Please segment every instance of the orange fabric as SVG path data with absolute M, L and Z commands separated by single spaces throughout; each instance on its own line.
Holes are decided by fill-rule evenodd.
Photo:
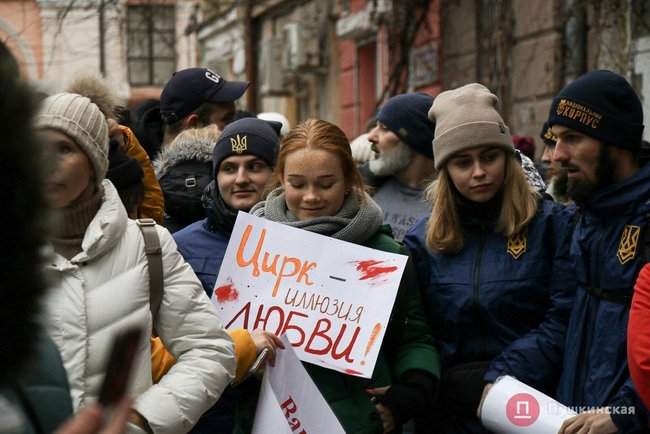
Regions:
M 151 162 L 146 152 L 130 128 L 120 125 L 120 129 L 124 135 L 126 150 L 128 156 L 138 161 L 144 173 L 143 183 L 144 185 L 144 198 L 138 210 L 138 218 L 153 218 L 157 223 L 162 225 L 164 222 L 164 199 L 162 191 L 158 182 Z
M 233 383 L 238 383 L 248 371 L 255 360 L 257 351 L 249 332 L 243 329 L 235 329 L 228 332 L 233 340 L 237 365 L 236 370 L 236 376 Z M 174 365 L 176 360 L 173 355 L 166 350 L 160 338 L 151 338 L 151 353 L 152 375 L 154 383 L 157 383 L 169 370 Z
M 152 336 L 151 341 L 151 354 L 152 378 L 154 383 L 158 383 L 163 376 L 168 372 L 171 367 L 175 364 L 176 360 L 172 354 L 167 351 L 159 337 L 153 338 Z
M 629 370 L 637 393 L 643 401 L 647 408 L 650 408 L 650 263 L 644 266 L 639 274 L 635 286 L 628 325 L 628 358 Z
M 229 331 L 229 332 L 234 344 L 237 365 L 236 370 L 236 376 L 233 382 L 235 384 L 239 383 L 246 374 L 254 362 L 257 354 L 257 350 L 250 334 L 246 329 L 237 329 Z

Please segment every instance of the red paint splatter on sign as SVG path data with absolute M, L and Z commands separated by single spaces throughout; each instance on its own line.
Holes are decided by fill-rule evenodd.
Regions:
M 375 279 L 382 276 L 382 275 L 396 271 L 399 268 L 396 266 L 378 266 L 383 263 L 383 261 L 373 260 L 367 260 L 363 261 L 356 261 L 356 269 L 362 273 L 360 280 Z
M 364 375 L 360 372 L 349 368 L 344 371 L 346 374 L 358 376 Z
M 219 303 L 223 303 L 231 301 L 235 301 L 239 298 L 239 293 L 232 283 L 225 285 L 221 286 L 215 289 L 214 293 L 216 298 Z
M 368 342 L 364 353 L 364 357 L 367 356 L 367 355 L 375 342 L 381 330 L 381 324 L 377 322 L 373 328 Z

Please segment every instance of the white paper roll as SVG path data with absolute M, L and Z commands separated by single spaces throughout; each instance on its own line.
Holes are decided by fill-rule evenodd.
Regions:
M 488 393 L 483 403 L 480 418 L 484 427 L 494 433 L 501 434 L 553 434 L 557 433 L 564 420 L 577 414 L 553 399 L 510 376 L 504 376 L 497 379 Z

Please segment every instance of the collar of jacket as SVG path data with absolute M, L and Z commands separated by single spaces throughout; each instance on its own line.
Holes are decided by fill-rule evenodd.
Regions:
M 600 217 L 610 217 L 613 215 L 623 215 L 634 210 L 641 204 L 650 200 L 650 164 L 647 164 L 638 170 L 635 174 L 621 182 L 608 186 L 596 192 L 594 196 L 585 204 L 581 208 L 585 211 Z
M 202 203 L 207 215 L 207 229 L 212 232 L 217 232 L 229 237 L 235 224 L 238 213 L 238 211 L 225 203 L 219 192 L 216 181 L 212 180 L 206 187 L 202 196 Z
M 201 162 L 212 162 L 212 151 L 215 143 L 189 142 L 187 143 L 179 143 L 163 147 L 160 153 L 154 161 L 153 159 L 153 164 L 157 179 L 159 180 L 171 170 L 176 164 L 189 160 L 195 160 Z
M 104 191 L 101 205 L 97 213 L 90 223 L 84 235 L 82 242 L 82 251 L 70 260 L 69 263 L 76 264 L 85 262 L 93 259 L 105 253 L 115 246 L 126 230 L 128 220 L 128 216 L 121 201 L 117 191 L 111 182 L 106 178 L 102 183 Z M 53 266 L 58 269 L 68 268 L 63 264 L 69 262 L 56 253 L 56 260 Z
M 501 210 L 503 195 L 502 189 L 492 198 L 486 202 L 482 203 L 472 201 L 463 196 L 455 187 L 452 182 L 451 187 L 461 223 L 464 227 L 473 228 L 477 228 L 483 230 L 491 230 L 496 226 Z

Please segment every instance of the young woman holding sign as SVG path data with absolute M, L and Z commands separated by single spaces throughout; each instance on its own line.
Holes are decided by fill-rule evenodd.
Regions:
M 383 226 L 382 211 L 365 192 L 361 178 L 353 160 L 348 140 L 343 132 L 333 124 L 319 120 L 308 120 L 291 131 L 283 141 L 274 173 L 278 187 L 270 193 L 265 202 L 256 205 L 250 212 L 256 216 L 379 250 L 404 254 L 404 249 L 392 238 L 389 227 Z M 372 378 L 367 380 L 309 364 L 305 367 L 344 428 L 347 433 L 368 433 L 399 432 L 400 425 L 413 417 L 425 414 L 432 400 L 438 377 L 438 356 L 428 329 L 413 268 L 409 264 L 402 280 L 385 337 Z M 250 432 L 256 401 L 242 399 L 239 404 L 236 432 Z
M 439 399 L 436 407 L 437 433 L 485 433 L 476 417 L 477 408 L 485 385 L 491 383 L 500 375 L 509 374 L 534 387 L 553 393 L 555 373 L 529 369 L 537 357 L 546 357 L 546 366 L 558 366 L 560 354 L 553 346 L 551 337 L 564 332 L 575 286 L 568 254 L 572 211 L 543 198 L 530 188 L 516 159 L 510 134 L 496 108 L 497 97 L 482 85 L 476 83 L 438 94 L 428 115 L 436 122 L 434 154 L 438 178 L 428 187 L 427 196 L 432 205 L 432 213 L 413 227 L 406 236 L 405 243 L 412 251 L 421 281 L 433 333 L 441 351 L 442 371 Z M 543 351 L 533 353 L 535 347 Z

